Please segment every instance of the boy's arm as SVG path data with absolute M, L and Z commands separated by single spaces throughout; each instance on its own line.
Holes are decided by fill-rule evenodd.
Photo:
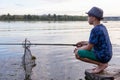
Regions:
M 88 44 L 77 49 L 86 50 L 91 50 L 92 49 L 94 45 L 89 43 Z
M 81 41 L 77 43 L 76 42 L 77 47 L 81 47 L 88 44 L 88 41 Z

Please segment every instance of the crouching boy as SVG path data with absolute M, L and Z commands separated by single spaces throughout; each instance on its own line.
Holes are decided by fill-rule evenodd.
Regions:
M 89 24 L 94 26 L 92 30 L 91 31 L 89 39 L 89 41 L 81 41 L 76 44 L 77 46 L 74 51 L 75 55 L 77 59 L 82 61 L 94 64 L 98 65 L 97 66 L 96 68 L 92 69 L 92 73 L 99 73 L 104 70 L 104 69 L 108 67 L 108 62 L 111 60 L 112 56 L 112 48 L 111 41 L 110 41 L 108 32 L 105 26 L 99 22 L 103 19 L 103 10 L 97 7 L 93 7 L 88 13 L 87 11 L 88 17 L 88 22 Z

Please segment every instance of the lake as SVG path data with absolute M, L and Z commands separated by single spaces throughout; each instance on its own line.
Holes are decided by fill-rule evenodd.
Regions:
M 65 22 L 63 21 L 59 22 L 35 21 L 27 22 L 19 21 L 17 22 L 0 22 L 0 43 L 22 43 L 25 39 L 26 37 L 32 43 L 53 43 L 58 44 L 56 43 L 65 44 L 74 44 L 78 42 L 79 41 L 88 40 L 89 38 L 90 30 L 94 27 L 90 25 L 85 21 L 77 21 L 73 22 L 71 21 Z M 31 46 L 31 51 L 33 55 L 37 58 L 36 62 L 37 66 L 33 68 L 32 77 L 31 75 L 32 80 L 75 80 L 84 79 L 84 73 L 85 69 L 89 69 L 93 67 L 94 65 L 82 62 L 75 59 L 73 51 L 75 47 L 71 46 Z M 21 65 L 22 57 L 24 53 L 24 50 L 22 46 L 18 45 L 13 45 L 15 46 L 9 45 L 0 45 L 0 80 L 21 80 L 22 74 L 22 69 Z M 113 47 L 113 57 L 111 61 L 110 60 L 110 65 L 118 65 L 119 67 L 120 57 L 120 21 L 109 21 L 106 23 L 101 22 L 108 27 L 107 28 L 110 36 L 110 37 Z

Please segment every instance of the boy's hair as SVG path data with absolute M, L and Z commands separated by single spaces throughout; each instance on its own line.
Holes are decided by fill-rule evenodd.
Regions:
M 103 20 L 103 17 L 102 19 L 97 17 L 95 18 L 99 21 Z
M 88 14 L 89 16 L 93 16 L 94 17 L 99 21 L 101 21 L 103 18 L 102 19 L 93 15 Z

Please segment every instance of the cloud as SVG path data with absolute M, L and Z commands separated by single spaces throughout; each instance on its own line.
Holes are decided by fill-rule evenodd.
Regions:
M 70 0 L 43 0 L 48 2 L 51 3 L 59 3 L 68 1 L 72 1 Z
M 24 5 L 22 4 L 16 3 L 15 5 L 19 7 L 24 7 Z
M 0 14 L 4 12 L 8 13 L 9 12 L 15 14 L 19 13 L 24 14 L 26 13 L 33 14 L 31 13 L 40 14 L 46 13 L 45 14 L 51 13 L 62 14 L 80 14 L 85 15 L 84 13 L 88 11 L 91 7 L 96 6 L 102 8 L 105 12 L 105 14 L 112 15 L 112 14 L 115 15 L 119 15 L 120 11 L 118 9 L 120 6 L 120 1 L 118 0 L 111 1 L 109 0 L 3 0 L 0 2 L 0 6 L 1 12 Z M 110 6 L 113 4 L 115 4 L 114 6 Z
M 2 6 L 0 9 L 4 9 L 6 8 L 2 8 Z

